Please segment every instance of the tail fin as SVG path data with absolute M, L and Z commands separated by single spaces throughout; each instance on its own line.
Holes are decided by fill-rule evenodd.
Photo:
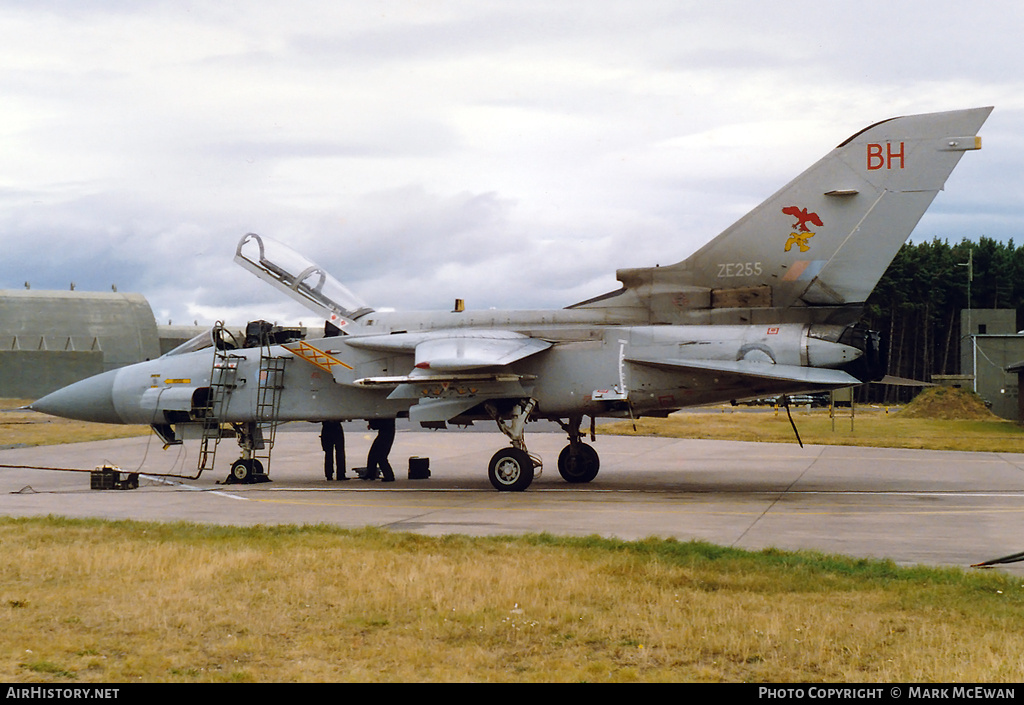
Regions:
M 977 133 L 991 111 L 992 107 L 893 118 L 873 125 L 854 135 L 682 263 L 665 267 L 619 270 L 617 274 L 624 290 L 576 306 L 646 306 L 654 322 L 675 322 L 694 309 L 730 309 L 813 307 L 845 307 L 865 301 L 964 153 L 981 147 Z

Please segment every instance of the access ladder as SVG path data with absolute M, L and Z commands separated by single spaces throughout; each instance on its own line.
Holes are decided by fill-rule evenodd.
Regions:
M 215 464 L 216 452 L 220 439 L 234 435 L 230 429 L 226 429 L 223 421 L 232 394 L 238 385 L 238 373 L 240 364 L 244 361 L 245 357 L 226 350 L 217 342 L 214 349 L 209 388 L 205 405 L 199 408 L 202 420 L 202 430 L 197 469 L 200 474 L 205 470 L 212 470 Z M 223 324 L 218 322 L 214 331 L 214 341 L 222 340 Z
M 253 449 L 253 458 L 262 460 L 265 472 L 269 473 L 271 453 L 275 442 L 278 423 L 277 419 L 284 387 L 284 373 L 288 358 L 271 356 L 269 345 L 263 344 L 261 351 L 257 395 L 255 433 L 259 440 Z
M 272 356 L 269 338 L 264 336 L 261 340 L 254 414 L 256 420 L 248 422 L 226 422 L 226 414 L 232 395 L 245 380 L 238 375 L 248 357 L 229 350 L 219 342 L 215 345 L 208 393 L 205 406 L 199 407 L 203 422 L 198 463 L 198 472 L 213 469 L 220 439 L 236 436 L 243 452 L 240 461 L 248 464 L 250 479 L 264 479 L 269 469 L 271 453 L 275 440 L 278 414 L 284 387 L 284 374 L 288 357 Z M 214 341 L 223 341 L 223 323 L 217 323 L 214 332 Z

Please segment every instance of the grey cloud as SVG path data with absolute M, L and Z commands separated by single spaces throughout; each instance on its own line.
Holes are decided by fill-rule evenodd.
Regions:
M 343 3 L 177 5 L 173 3 L 36 3 L 0 13 L 33 30 L 33 41 L 0 49 L 5 110 L 0 117 L 0 243 L 0 287 L 34 286 L 137 289 L 171 319 L 190 320 L 196 311 L 281 315 L 281 296 L 231 263 L 236 240 L 250 230 L 287 242 L 314 259 L 375 306 L 447 308 L 455 295 L 482 307 L 562 306 L 613 289 L 615 269 L 682 259 L 857 128 L 897 114 L 995 103 L 997 109 L 984 129 L 985 149 L 966 158 L 914 237 L 1021 236 L 1022 95 L 1015 32 L 1021 12 L 1012 3 L 861 3 L 840 11 L 819 3 L 720 3 L 698 8 L 679 3 L 555 3 L 533 2 Z M 975 22 L 950 21 L 966 12 Z

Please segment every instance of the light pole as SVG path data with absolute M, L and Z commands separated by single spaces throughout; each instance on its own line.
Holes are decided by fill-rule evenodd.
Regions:
M 968 327 L 968 334 L 972 342 L 972 388 L 975 393 L 977 392 L 977 358 L 976 341 L 972 326 L 971 307 L 971 284 L 973 280 L 973 248 L 969 248 L 969 260 L 965 263 L 960 263 L 956 266 L 966 266 L 968 271 L 967 288 L 967 305 Z

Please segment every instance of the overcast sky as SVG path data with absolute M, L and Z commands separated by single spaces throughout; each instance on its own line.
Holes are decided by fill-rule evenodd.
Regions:
M 507 0 L 159 2 L 100 0 L 0 2 L 0 289 L 59 289 L 139 291 L 148 298 L 160 323 L 211 323 L 220 317 L 237 326 L 252 318 L 311 323 L 313 316 L 231 262 L 235 245 L 249 231 L 285 242 L 318 262 L 375 308 L 449 309 L 457 296 L 471 308 L 562 307 L 616 288 L 615 269 L 678 262 L 853 133 L 876 121 L 898 115 L 992 105 L 997 109 L 982 130 L 984 150 L 966 154 L 912 239 L 1024 238 L 1024 3 L 1009 1 L 713 2 Z

